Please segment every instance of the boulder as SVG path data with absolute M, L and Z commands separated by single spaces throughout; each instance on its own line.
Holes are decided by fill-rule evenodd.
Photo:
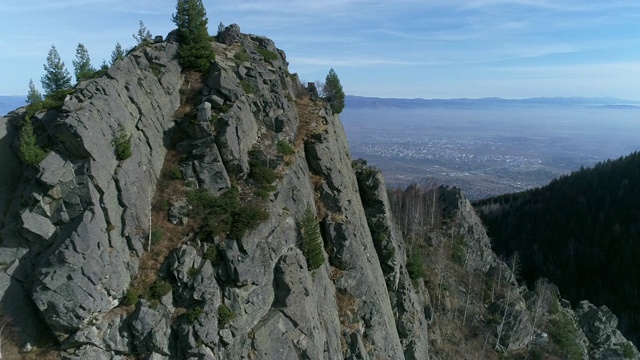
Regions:
M 624 337 L 621 332 L 617 329 L 618 321 L 617 317 L 605 306 L 597 307 L 586 300 L 580 302 L 575 312 L 579 325 L 589 342 L 589 358 L 595 360 L 640 358 L 640 354 L 635 346 Z
M 156 353 L 165 356 L 169 356 L 169 341 L 171 329 L 171 315 L 167 309 L 163 304 L 159 304 L 152 306 L 147 300 L 142 300 L 138 302 L 136 309 L 131 318 L 131 328 L 133 339 L 133 343 L 138 353 Z
M 218 41 L 222 43 L 227 45 L 231 45 L 237 42 L 241 39 L 240 27 L 236 24 L 232 24 L 227 26 L 223 31 L 219 33 L 217 37 Z
M 181 226 L 187 225 L 188 221 L 188 214 L 190 207 L 187 202 L 186 199 L 182 198 L 171 202 L 168 214 L 168 219 L 172 224 L 177 225 L 183 225 Z

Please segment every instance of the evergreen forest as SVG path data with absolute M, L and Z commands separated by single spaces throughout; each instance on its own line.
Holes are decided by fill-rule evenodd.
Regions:
M 582 299 L 588 299 L 598 306 L 605 305 L 619 316 L 619 329 L 636 344 L 640 339 L 640 307 L 639 296 L 640 276 L 637 264 L 640 257 L 640 153 L 635 152 L 625 157 L 600 163 L 591 168 L 585 168 L 554 180 L 546 186 L 515 194 L 508 194 L 479 201 L 473 205 L 487 227 L 496 253 L 508 256 L 517 252 L 522 262 L 521 277 L 530 287 L 538 277 L 546 277 L 559 286 L 563 295 L 575 305 Z

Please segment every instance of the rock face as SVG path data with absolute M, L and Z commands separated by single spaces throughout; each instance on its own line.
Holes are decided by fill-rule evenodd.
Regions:
M 2 189 L 3 209 L 1 263 L 8 266 L 3 273 L 2 306 L 16 317 L 34 318 L 33 306 L 60 342 L 85 327 L 99 315 L 115 307 L 123 296 L 137 270 L 137 259 L 142 251 L 142 241 L 149 216 L 149 195 L 159 175 L 166 151 L 166 134 L 173 124 L 173 114 L 180 104 L 179 89 L 183 78 L 175 60 L 177 45 L 170 43 L 163 43 L 136 50 L 110 68 L 106 76 L 78 84 L 73 94 L 67 97 L 62 108 L 37 116 L 40 127 L 46 129 L 39 140 L 52 150 L 37 167 L 26 169 L 19 182 L 6 182 L 7 189 Z M 130 137 L 133 157 L 119 162 L 114 153 L 113 140 L 121 127 Z M 25 340 L 35 338 L 39 327 L 23 327 Z M 6 144 L 15 139 L 17 129 L 13 128 L 2 140 Z M 31 307 L 23 306 L 22 296 L 31 298 Z M 10 122 L 15 122 L 20 113 L 10 114 Z M 11 162 L 10 155 L 2 161 Z
M 589 359 L 613 359 L 638 358 L 640 355 L 632 344 L 628 342 L 617 328 L 618 318 L 605 306 L 597 307 L 587 301 L 581 301 L 575 311 L 581 329 L 590 343 Z
M 435 292 L 428 285 L 453 276 L 451 271 L 415 277 L 415 265 L 407 254 L 415 249 L 407 233 L 395 220 L 381 173 L 362 162 L 351 161 L 347 140 L 339 119 L 320 99 L 311 99 L 297 77 L 288 73 L 285 55 L 267 38 L 241 33 L 238 25 L 230 25 L 217 37 L 215 62 L 199 81 L 192 73 L 182 74 L 176 59 L 177 46 L 171 36 L 134 51 L 110 68 L 104 77 L 79 83 L 62 107 L 35 115 L 40 144 L 51 151 L 37 167 L 22 166 L 14 153 L 22 109 L 0 119 L 0 147 L 7 154 L 0 162 L 13 175 L 0 185 L 0 265 L 0 296 L 3 314 L 11 314 L 15 341 L 21 345 L 51 342 L 64 359 L 116 359 L 134 356 L 151 359 L 447 359 L 441 344 L 458 335 L 448 324 L 459 321 L 471 323 L 489 352 L 523 351 L 533 342 L 535 326 L 524 289 L 517 286 L 513 272 L 491 252 L 486 232 L 465 197 L 457 190 L 443 190 L 429 203 L 441 209 L 451 232 L 431 232 L 421 239 L 447 249 L 458 246 L 464 251 L 455 270 L 460 277 L 473 275 L 500 282 L 502 295 L 478 300 L 463 316 L 455 293 L 465 294 L 467 305 L 472 302 L 473 284 L 439 283 Z M 259 203 L 266 219 L 237 233 L 238 220 L 220 224 L 192 210 L 188 192 L 208 195 L 210 209 L 227 194 L 239 193 L 242 205 Z M 588 340 L 599 347 L 592 354 L 593 359 L 630 351 L 606 310 L 581 305 L 576 315 Z M 302 219 L 307 208 L 317 217 L 323 244 L 323 265 L 309 270 Z M 151 247 L 149 228 L 152 196 L 162 196 L 173 246 L 162 253 L 165 242 Z M 113 139 L 123 132 L 130 138 L 133 156 L 123 160 L 116 158 Z M 179 185 L 172 191 L 155 187 L 167 175 Z M 135 289 L 141 277 L 158 277 L 148 289 Z M 499 326 L 477 309 L 490 308 Z M 232 214 L 248 222 L 249 215 L 231 209 Z M 158 257 L 156 268 L 149 270 L 149 257 Z

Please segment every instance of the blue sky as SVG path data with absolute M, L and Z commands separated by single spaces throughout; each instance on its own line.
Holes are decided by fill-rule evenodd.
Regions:
M 208 12 L 210 32 L 214 35 L 219 22 L 240 24 L 242 31 L 270 37 L 287 53 L 290 69 L 306 81 L 322 80 L 332 66 L 338 74 L 346 93 L 364 96 L 426 98 L 489 97 L 520 98 L 542 96 L 608 96 L 640 100 L 640 1 L 636 0 L 327 0 L 260 0 L 203 1 Z M 170 17 L 176 7 L 174 0 L 20 0 L 0 3 L 3 26 L 0 39 L 0 96 L 25 94 L 30 77 L 38 85 L 49 48 L 54 43 L 71 73 L 76 44 L 82 43 L 87 47 L 95 67 L 109 57 L 117 41 L 126 48 L 134 44 L 133 36 L 141 19 L 154 35 L 165 35 L 174 27 Z

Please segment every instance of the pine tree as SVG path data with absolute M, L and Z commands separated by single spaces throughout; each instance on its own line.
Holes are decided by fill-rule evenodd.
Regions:
M 76 78 L 76 82 L 79 82 L 83 80 L 86 80 L 92 77 L 96 70 L 91 64 L 90 57 L 88 51 L 85 46 L 81 43 L 79 43 L 76 49 L 76 59 L 72 61 L 74 68 L 74 73 Z
M 111 65 L 113 65 L 116 61 L 124 59 L 125 53 L 120 43 L 118 42 L 117 42 L 113 51 L 111 55 Z
M 179 46 L 179 53 L 181 66 L 186 69 L 190 69 L 203 72 L 207 71 L 215 55 L 212 47 L 210 38 L 207 27 L 208 21 L 202 0 L 178 0 L 176 7 L 176 12 L 173 16 L 173 21 L 176 25 L 178 29 L 177 35 Z
M 29 89 L 26 102 L 29 104 L 36 104 L 42 102 L 42 97 L 41 93 L 37 90 L 32 80 L 30 78 L 29 85 Z
M 43 160 L 46 154 L 36 143 L 36 138 L 33 127 L 29 118 L 25 117 L 21 122 L 19 151 L 20 157 L 24 163 L 31 165 L 36 165 Z
M 151 32 L 147 29 L 142 20 L 140 20 L 139 23 L 139 29 L 137 33 L 133 35 L 133 37 L 137 42 L 138 45 L 146 46 L 146 45 L 150 44 L 152 40 L 152 36 Z
M 302 244 L 302 251 L 306 258 L 309 270 L 314 270 L 320 267 L 324 262 L 323 244 L 317 219 L 310 206 L 307 206 L 302 221 L 302 231 L 303 235 Z
M 127 132 L 123 125 L 119 123 L 118 129 L 112 142 L 117 160 L 122 161 L 127 159 L 132 156 L 131 141 L 131 135 L 127 133 Z
M 42 85 L 46 95 L 52 94 L 63 89 L 67 89 L 71 87 L 71 77 L 59 55 L 54 45 L 52 45 L 47 57 L 46 64 L 44 65 L 45 75 L 43 75 L 41 79 Z
M 345 104 L 345 94 L 339 79 L 336 73 L 333 68 L 331 68 L 325 80 L 323 92 L 326 100 L 329 104 L 334 114 L 340 114 L 344 108 Z

